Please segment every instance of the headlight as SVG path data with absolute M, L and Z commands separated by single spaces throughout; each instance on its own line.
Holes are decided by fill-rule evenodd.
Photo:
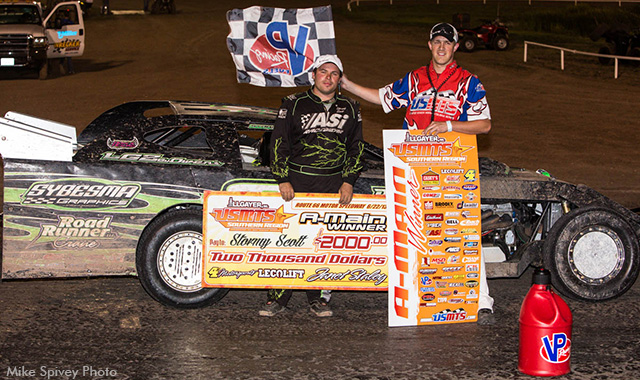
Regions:
M 46 47 L 48 42 L 47 38 L 43 36 L 44 37 L 35 37 L 33 43 L 34 47 L 42 48 L 40 47 Z

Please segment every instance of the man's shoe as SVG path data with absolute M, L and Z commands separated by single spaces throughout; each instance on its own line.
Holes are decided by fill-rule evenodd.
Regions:
M 286 310 L 286 308 L 275 301 L 268 301 L 259 312 L 259 315 L 262 316 L 271 317 L 285 310 Z
M 492 310 L 485 308 L 478 310 L 477 323 L 480 325 L 494 325 L 496 321 L 495 322 L 495 317 Z
M 313 300 L 310 304 L 310 309 L 312 313 L 319 317 L 330 317 L 334 314 L 333 313 L 330 307 L 327 303 L 320 299 L 316 300 Z

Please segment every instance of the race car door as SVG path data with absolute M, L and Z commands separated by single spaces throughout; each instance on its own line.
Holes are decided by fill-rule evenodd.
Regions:
M 82 11 L 78 2 L 65 2 L 57 5 L 45 20 L 46 32 L 48 43 L 47 58 L 77 57 L 82 55 L 85 47 L 85 31 Z

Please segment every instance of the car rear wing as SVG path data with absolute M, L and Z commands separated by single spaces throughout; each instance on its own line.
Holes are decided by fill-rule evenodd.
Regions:
M 73 154 L 77 147 L 77 140 L 75 127 L 14 112 L 6 112 L 4 117 L 0 119 L 0 154 L 5 158 L 57 161 L 72 161 Z

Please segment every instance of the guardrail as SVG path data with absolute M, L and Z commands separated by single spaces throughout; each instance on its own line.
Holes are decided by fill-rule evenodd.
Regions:
M 565 52 L 569 52 L 574 54 L 590 56 L 599 57 L 604 57 L 614 59 L 614 78 L 617 79 L 619 70 L 619 61 L 620 59 L 636 61 L 640 62 L 640 58 L 624 56 L 602 54 L 586 52 L 555 46 L 544 44 L 528 41 L 524 41 L 524 62 L 527 63 L 528 51 L 528 45 L 538 46 L 558 50 L 560 50 L 560 61 L 561 71 L 565 69 L 564 58 Z
M 623 3 L 636 3 L 640 2 L 640 0 L 536 0 L 534 1 L 557 2 L 573 2 L 576 6 L 579 2 L 583 3 L 588 2 L 593 2 L 606 3 L 608 2 L 613 3 L 617 3 L 621 7 Z M 347 4 L 348 11 L 351 11 L 351 4 L 354 3 L 359 6 L 361 1 L 363 2 L 368 1 L 389 1 L 389 4 L 392 5 L 394 0 L 349 0 Z M 513 1 L 527 1 L 530 6 L 534 0 L 510 0 Z M 485 5 L 487 2 L 487 0 L 466 0 L 471 2 L 475 1 L 476 2 L 482 1 Z M 436 0 L 436 4 L 440 4 L 441 0 Z

